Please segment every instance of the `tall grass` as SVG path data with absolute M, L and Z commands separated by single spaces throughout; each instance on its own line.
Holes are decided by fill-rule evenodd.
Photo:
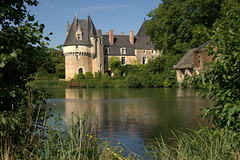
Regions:
M 240 160 L 240 152 L 239 148 L 233 146 L 234 142 L 233 136 L 228 129 L 215 129 L 215 130 L 204 128 L 198 131 L 192 130 L 186 133 L 178 131 L 174 133 L 175 141 L 173 144 L 169 145 L 164 142 L 163 139 L 158 140 L 153 144 L 150 145 L 147 154 L 150 159 L 157 159 L 170 160 L 174 159 L 183 160 L 207 160 L 205 159 L 214 160 L 225 160 L 229 159 L 234 160 Z
M 50 159 L 69 160 L 73 160 L 86 159 L 84 160 L 93 159 L 125 159 L 122 153 L 122 149 L 120 145 L 116 147 L 112 147 L 107 140 L 100 139 L 94 136 L 91 129 L 91 125 L 93 114 L 86 114 L 81 118 L 76 115 L 72 112 L 72 117 L 70 121 L 70 124 L 68 123 L 58 116 L 54 124 L 52 125 L 48 123 L 44 131 L 45 138 L 40 141 L 42 146 L 38 153 L 42 153 L 39 155 L 39 159 L 47 159 L 52 160 Z
M 62 88 L 67 87 L 69 86 L 69 82 L 65 81 L 60 81 L 58 78 L 54 77 L 38 77 L 38 78 L 30 83 L 30 86 L 37 88 Z

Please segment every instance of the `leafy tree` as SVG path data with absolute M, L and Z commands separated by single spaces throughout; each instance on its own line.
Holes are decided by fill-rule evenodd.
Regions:
M 12 155 L 11 159 L 15 158 L 20 159 L 24 157 L 17 157 L 20 147 L 15 147 L 19 145 L 25 145 L 26 149 L 30 143 L 30 138 L 26 140 L 26 137 L 30 136 L 32 130 L 31 126 L 32 119 L 37 118 L 34 115 L 38 114 L 39 120 L 43 117 L 36 112 L 39 108 L 39 104 L 43 102 L 43 98 L 39 91 L 35 91 L 27 86 L 29 80 L 28 78 L 31 73 L 36 72 L 37 68 L 43 58 L 44 46 L 43 38 L 48 41 L 50 38 L 42 36 L 44 25 L 34 21 L 34 16 L 30 15 L 29 14 L 26 9 L 26 5 L 35 6 L 39 3 L 35 0 L 1 0 L 0 3 L 0 57 L 0 123 L 1 129 L 0 133 L 1 135 L 0 139 L 1 147 L 0 156 L 6 157 Z
M 37 74 L 40 74 L 40 76 L 46 76 L 46 74 L 48 74 L 53 75 L 53 74 L 59 78 L 64 78 L 65 74 L 65 61 L 62 49 L 58 50 L 58 49 L 51 48 L 47 48 L 46 46 L 45 51 L 43 54 L 43 59 L 38 67 L 37 72 Z M 60 46 L 56 47 L 59 48 L 59 47 Z
M 163 55 L 155 58 L 155 59 L 150 60 L 147 64 L 147 67 L 150 72 L 154 74 L 162 72 L 170 71 L 171 67 L 179 61 L 181 56 L 180 54 L 175 55 L 171 54 L 166 54 L 168 55 Z
M 225 2 L 221 0 L 163 0 L 158 7 L 149 13 L 148 15 L 151 19 L 146 25 L 146 33 L 150 36 L 151 40 L 156 48 L 163 51 L 163 54 L 171 53 L 176 54 L 184 54 L 188 49 L 193 48 L 200 45 L 210 39 L 208 33 L 213 29 L 213 25 L 217 19 L 221 17 L 220 10 L 221 12 L 221 5 Z
M 240 28 L 239 30 L 240 22 L 240 12 L 239 3 L 231 3 L 227 3 L 222 12 L 227 16 L 225 16 L 215 24 L 216 28 L 216 31 L 214 31 L 213 44 L 216 48 L 210 47 L 208 49 L 208 53 L 213 56 L 212 62 L 206 65 L 207 69 L 206 71 L 199 75 L 195 75 L 193 78 L 198 81 L 201 80 L 204 88 L 208 89 L 208 92 L 203 94 L 203 96 L 209 98 L 215 102 L 214 107 L 206 108 L 203 117 L 213 117 L 213 123 L 219 128 L 224 128 L 226 127 L 235 132 L 234 136 L 237 138 L 236 143 L 240 145 L 240 94 Z

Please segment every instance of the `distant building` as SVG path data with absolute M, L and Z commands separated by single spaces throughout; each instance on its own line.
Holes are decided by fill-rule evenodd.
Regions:
M 204 70 L 204 63 L 209 62 L 211 62 L 212 58 L 212 56 L 208 56 L 208 52 L 206 51 L 205 51 L 207 46 L 212 43 L 209 41 L 197 48 L 190 49 L 182 58 L 172 69 L 175 69 L 177 74 L 177 80 L 180 85 L 183 81 L 186 75 L 190 75 L 190 76 L 194 73 L 198 73 Z
M 131 30 L 129 35 L 125 35 L 122 33 L 119 35 L 114 35 L 114 30 L 109 30 L 104 36 L 99 28 L 97 31 L 89 14 L 87 19 L 79 20 L 76 15 L 72 23 L 73 24 L 67 24 L 67 36 L 65 42 L 63 46 L 63 52 L 65 56 L 65 74 L 66 80 L 71 80 L 75 74 L 89 72 L 101 72 L 103 73 L 109 71 L 108 62 L 110 58 L 115 57 L 119 57 L 122 65 L 131 64 L 137 61 L 143 64 L 145 64 L 151 59 L 156 57 L 161 54 L 155 50 L 149 36 L 144 35 L 145 28 L 144 24 L 148 22 L 145 19 L 136 36 L 134 36 L 134 32 Z

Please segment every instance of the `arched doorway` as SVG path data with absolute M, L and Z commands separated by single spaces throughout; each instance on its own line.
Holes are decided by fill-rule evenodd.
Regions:
M 81 73 L 83 73 L 83 68 L 79 68 L 78 70 L 78 74 Z

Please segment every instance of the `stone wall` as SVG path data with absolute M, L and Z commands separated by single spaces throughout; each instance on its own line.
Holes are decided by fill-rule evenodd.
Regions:
M 176 69 L 177 79 L 178 83 L 180 84 L 184 81 L 185 77 L 185 76 L 189 75 L 187 76 L 191 76 L 193 72 L 193 69 L 178 69 L 177 71 Z
M 78 69 L 81 68 L 83 68 L 83 73 L 90 72 L 92 72 L 92 58 L 88 56 L 78 56 L 77 58 L 77 55 L 65 55 L 65 79 L 68 81 L 72 79 L 73 77 L 74 79 L 74 75 L 78 73 Z
M 154 50 L 150 50 L 136 49 L 135 52 L 136 58 L 142 65 L 143 63 L 143 57 L 146 57 L 148 63 L 148 61 L 155 58 L 160 55 L 160 53 Z

